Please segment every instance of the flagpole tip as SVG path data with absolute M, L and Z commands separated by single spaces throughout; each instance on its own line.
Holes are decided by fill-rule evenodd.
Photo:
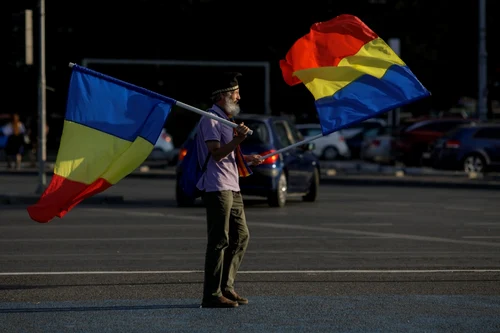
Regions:
M 71 68 L 76 64 L 71 62 L 70 62 L 69 65 L 70 69 Z

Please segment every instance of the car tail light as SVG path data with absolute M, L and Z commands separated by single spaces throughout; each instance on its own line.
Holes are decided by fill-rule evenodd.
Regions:
M 445 144 L 445 148 L 459 148 L 460 146 L 460 142 L 457 140 L 447 140 Z
M 271 156 L 265 159 L 262 163 L 263 164 L 273 164 L 277 162 L 278 158 L 278 154 Z M 261 154 L 261 156 L 264 156 L 275 152 L 277 151 L 273 149 L 268 151 L 267 151 Z
M 376 139 L 372 140 L 371 144 L 372 146 L 376 146 L 376 147 L 380 146 L 381 142 L 379 141 L 381 140 Z
M 185 157 L 187 153 L 187 149 L 183 148 L 181 148 L 178 155 L 178 160 L 181 161 L 182 161 L 184 157 Z
M 345 140 L 344 136 L 340 135 L 339 136 L 339 140 L 340 142 L 344 142 Z

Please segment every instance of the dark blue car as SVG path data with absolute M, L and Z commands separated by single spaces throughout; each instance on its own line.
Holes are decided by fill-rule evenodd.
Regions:
M 320 177 L 319 161 L 312 152 L 314 144 L 307 144 L 267 158 L 261 165 L 251 167 L 253 173 L 250 177 L 240 178 L 240 187 L 243 195 L 247 195 L 265 197 L 271 207 L 283 207 L 288 197 L 299 196 L 305 201 L 312 202 L 316 200 Z M 286 117 L 244 114 L 237 117 L 237 123 L 244 122 L 246 126 L 253 130 L 253 134 L 248 136 L 241 144 L 241 148 L 244 154 L 258 154 L 263 156 L 303 140 L 301 135 L 290 120 Z M 193 202 L 184 196 L 180 187 L 176 185 L 176 198 L 179 206 L 193 205 Z M 180 165 L 182 158 L 186 153 L 184 147 L 188 145 L 188 141 L 186 141 L 180 149 L 179 158 L 176 171 L 178 180 L 182 172 Z M 194 140 L 194 130 L 187 140 Z
M 482 172 L 500 169 L 500 124 L 478 124 L 474 125 L 467 125 L 461 126 L 447 133 L 433 144 L 430 156 L 430 160 L 433 167 L 437 169 L 460 170 L 467 172 Z

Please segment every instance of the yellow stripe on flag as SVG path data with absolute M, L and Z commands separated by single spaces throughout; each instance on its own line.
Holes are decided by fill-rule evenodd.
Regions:
M 87 184 L 91 184 L 99 178 L 103 178 L 112 184 L 114 184 L 141 165 L 151 152 L 154 146 L 144 139 L 139 137 L 133 142 L 128 141 L 82 125 L 69 121 L 65 120 L 61 142 L 54 170 L 55 174 L 70 180 Z
M 405 66 L 405 64 L 393 50 L 380 38 L 376 38 L 363 46 L 355 55 L 347 57 L 341 60 L 337 66 L 313 68 L 297 71 L 294 73 L 306 86 L 311 92 L 316 100 L 325 97 L 333 96 L 336 92 L 343 88 L 363 75 L 367 74 L 381 79 L 391 65 L 398 65 Z

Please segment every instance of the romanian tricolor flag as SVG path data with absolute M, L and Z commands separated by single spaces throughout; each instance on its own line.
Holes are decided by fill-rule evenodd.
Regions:
M 160 134 L 170 110 L 176 101 L 161 95 L 77 65 L 73 65 L 69 89 L 64 125 L 53 176 L 48 186 L 37 203 L 27 208 L 30 217 L 35 221 L 45 223 L 56 217 L 62 217 L 84 199 L 104 191 L 132 172 L 142 164 L 151 152 Z
M 287 54 L 285 59 L 279 62 L 285 82 L 289 85 L 295 85 L 302 82 L 313 95 L 323 134 L 326 135 L 354 124 L 431 95 L 396 53 L 374 32 L 357 17 L 350 15 L 341 15 L 329 21 L 313 24 L 308 34 L 297 40 Z

